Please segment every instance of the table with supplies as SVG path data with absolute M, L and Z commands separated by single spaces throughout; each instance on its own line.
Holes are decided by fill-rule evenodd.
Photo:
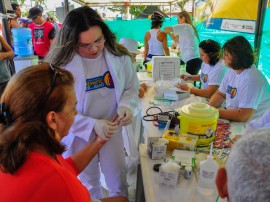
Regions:
M 180 201 L 191 202 L 199 202 L 226 201 L 218 197 L 217 191 L 210 195 L 205 195 L 200 193 L 197 188 L 198 174 L 193 169 L 190 179 L 185 179 L 183 170 L 180 169 L 178 181 L 175 188 L 170 188 L 160 185 L 159 180 L 159 173 L 153 170 L 155 164 L 161 164 L 172 157 L 172 151 L 167 151 L 165 159 L 156 160 L 152 160 L 149 156 L 147 147 L 148 141 L 150 137 L 162 137 L 166 129 L 162 128 L 160 129 L 156 126 L 153 125 L 153 121 L 148 121 L 142 120 L 143 135 L 142 142 L 145 143 L 139 145 L 140 162 L 137 181 L 137 192 L 136 201 L 159 202 L 176 202 Z M 157 84 L 150 79 L 145 72 L 139 72 L 138 75 L 140 81 L 146 83 L 148 88 L 140 104 L 141 108 L 141 117 L 146 117 L 147 109 L 150 114 L 159 113 L 161 109 L 163 112 L 172 111 L 176 109 L 195 102 L 200 102 L 202 103 L 206 101 L 205 99 L 197 96 L 191 95 L 187 98 L 176 101 L 168 102 L 168 105 L 163 99 L 161 103 L 154 99 L 155 91 Z M 244 123 L 230 122 L 230 133 L 227 134 L 231 137 L 239 134 L 244 127 Z M 148 110 L 148 109 L 153 106 L 158 107 Z M 214 155 L 218 157 L 218 154 Z M 209 147 L 207 152 L 209 151 Z

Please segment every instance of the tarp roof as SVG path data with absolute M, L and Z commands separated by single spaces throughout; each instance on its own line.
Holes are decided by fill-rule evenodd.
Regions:
M 71 0 L 82 5 L 91 6 L 122 6 L 127 4 L 128 2 L 129 4 L 130 5 L 149 5 L 166 6 L 166 5 L 168 6 L 180 0 Z

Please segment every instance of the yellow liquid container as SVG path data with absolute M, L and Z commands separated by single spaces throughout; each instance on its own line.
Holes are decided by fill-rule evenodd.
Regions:
M 199 137 L 197 144 L 198 146 L 203 145 L 209 145 L 209 143 L 213 141 L 215 137 L 215 133 L 217 125 L 219 114 L 217 109 L 208 105 L 204 103 L 195 102 L 195 103 L 190 104 L 186 105 L 181 108 L 177 109 L 180 115 L 180 116 L 177 117 L 180 119 L 180 134 L 187 133 L 185 134 L 195 135 Z
M 146 63 L 146 68 L 148 77 L 151 77 L 152 79 L 152 62 L 150 61 Z

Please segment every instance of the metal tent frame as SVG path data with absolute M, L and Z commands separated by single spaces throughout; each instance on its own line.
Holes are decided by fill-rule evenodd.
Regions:
M 170 6 L 178 1 L 179 0 L 71 0 L 82 5 L 91 6 L 115 6 L 132 5 L 149 5 L 164 6 Z

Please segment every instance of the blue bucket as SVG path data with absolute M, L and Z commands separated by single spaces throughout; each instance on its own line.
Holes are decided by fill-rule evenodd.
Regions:
M 32 38 L 31 29 L 27 28 L 12 28 L 11 30 L 12 34 L 14 50 L 14 53 L 19 56 L 28 56 L 33 55 L 33 51 Z

